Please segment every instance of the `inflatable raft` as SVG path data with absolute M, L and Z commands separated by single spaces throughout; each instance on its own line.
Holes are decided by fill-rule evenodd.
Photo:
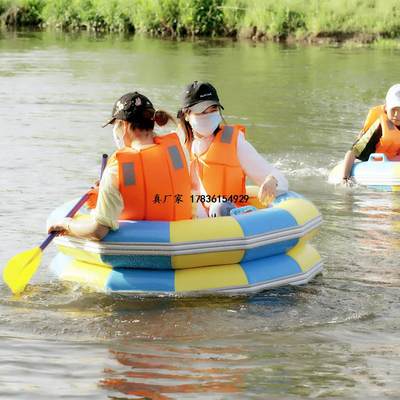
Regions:
M 367 162 L 355 162 L 351 172 L 351 176 L 356 184 L 363 185 L 375 189 L 383 191 L 400 191 L 400 161 L 389 161 L 384 154 L 376 153 L 372 153 Z M 335 166 L 329 175 L 328 182 L 334 184 L 341 184 L 343 167 L 343 162 L 341 162 Z
M 169 222 L 145 221 L 120 221 L 120 230 L 110 233 L 100 242 L 61 236 L 55 239 L 59 252 L 52 262 L 50 268 L 59 279 L 76 282 L 102 292 L 128 294 L 171 294 L 228 293 L 256 292 L 265 289 L 289 284 L 297 285 L 306 283 L 322 270 L 321 257 L 309 242 L 322 222 L 322 217 L 313 204 L 293 191 L 279 197 L 273 202 L 272 207 L 234 216 Z M 64 215 L 71 203 L 68 203 L 55 210 L 49 218 L 48 223 Z M 83 210 L 80 217 L 88 211 Z

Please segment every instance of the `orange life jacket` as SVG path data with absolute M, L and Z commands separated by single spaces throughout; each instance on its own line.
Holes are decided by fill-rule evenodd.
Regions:
M 192 155 L 192 162 L 196 162 L 198 176 L 207 194 L 211 196 L 224 196 L 228 197 L 236 195 L 238 196 L 246 194 L 245 179 L 245 175 L 240 164 L 237 153 L 237 143 L 239 131 L 245 132 L 245 128 L 240 125 L 222 125 L 220 129 L 215 136 L 208 150 L 199 156 Z
M 362 130 L 365 133 L 382 114 L 385 113 L 384 106 L 385 105 L 382 105 L 371 108 L 369 111 Z
M 400 154 L 400 131 L 388 118 L 385 110 L 383 105 L 372 108 L 369 112 L 367 118 L 365 122 L 363 130 L 365 131 L 375 123 L 379 118 L 382 131 L 382 136 L 379 142 L 376 147 L 375 151 L 378 153 L 382 153 L 386 155 L 390 161 L 394 159 Z
M 191 191 L 191 182 L 184 154 L 178 138 L 175 132 L 161 137 L 154 137 L 155 145 L 137 152 L 130 148 L 125 148 L 115 153 L 118 164 L 119 189 L 124 203 L 124 210 L 119 218 L 127 220 L 162 220 L 173 221 L 185 219 L 191 219 L 192 214 Z

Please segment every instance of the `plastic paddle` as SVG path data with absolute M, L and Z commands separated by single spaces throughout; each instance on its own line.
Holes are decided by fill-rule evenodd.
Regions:
M 3 271 L 3 280 L 9 287 L 14 294 L 22 293 L 41 263 L 42 254 L 45 249 L 60 232 L 51 232 L 40 246 L 25 251 L 18 254 L 9 260 Z M 79 200 L 65 217 L 73 217 L 85 203 L 89 197 L 89 192 L 86 192 Z M 101 167 L 100 180 L 107 162 L 108 154 L 103 154 Z

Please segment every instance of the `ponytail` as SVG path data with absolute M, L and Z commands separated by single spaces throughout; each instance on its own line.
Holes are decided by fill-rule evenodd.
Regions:
M 174 117 L 165 111 L 163 110 L 156 110 L 154 113 L 154 114 L 153 118 L 156 124 L 161 127 L 166 125 L 169 121 L 172 121 L 175 125 L 176 123 L 176 121 Z
M 141 130 L 153 130 L 155 122 L 160 127 L 166 125 L 170 121 L 176 124 L 175 120 L 170 114 L 165 111 L 161 110 L 157 110 L 157 111 L 152 108 L 144 109 L 141 114 L 137 116 L 131 121 L 129 121 L 132 130 L 133 129 L 137 128 Z

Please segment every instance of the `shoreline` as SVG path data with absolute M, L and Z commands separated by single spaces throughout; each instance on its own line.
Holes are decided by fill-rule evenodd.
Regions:
M 350 48 L 375 48 L 400 49 L 400 39 L 395 38 L 391 39 L 383 38 L 377 34 L 377 36 L 361 34 L 328 36 L 311 36 L 299 38 L 293 36 L 289 36 L 284 39 L 280 38 L 270 38 L 264 34 L 258 37 L 252 37 L 243 35 L 231 36 L 179 36 L 152 34 L 147 32 L 141 32 L 133 33 L 129 32 L 105 31 L 95 31 L 83 29 L 65 30 L 54 28 L 22 27 L 11 29 L 6 29 L 0 26 L 0 34 L 12 34 L 35 33 L 47 33 L 71 35 L 85 35 L 99 38 L 112 37 L 122 37 L 126 39 L 137 37 L 166 40 L 167 41 L 176 42 L 227 41 L 260 44 L 266 44 L 271 43 L 285 46 L 326 46 Z
M 396 0 L 359 0 L 355 1 L 339 0 L 332 1 L 328 0 L 236 0 L 168 0 L 150 2 L 133 0 L 76 0 L 72 2 L 68 0 L 0 0 L 0 30 L 14 31 L 23 29 L 43 31 L 82 32 L 90 32 L 95 34 L 118 33 L 145 35 L 151 37 L 176 40 L 205 39 L 217 39 L 250 40 L 254 42 L 274 42 L 287 44 L 354 46 L 400 47 L 400 19 L 389 10 L 397 8 Z

